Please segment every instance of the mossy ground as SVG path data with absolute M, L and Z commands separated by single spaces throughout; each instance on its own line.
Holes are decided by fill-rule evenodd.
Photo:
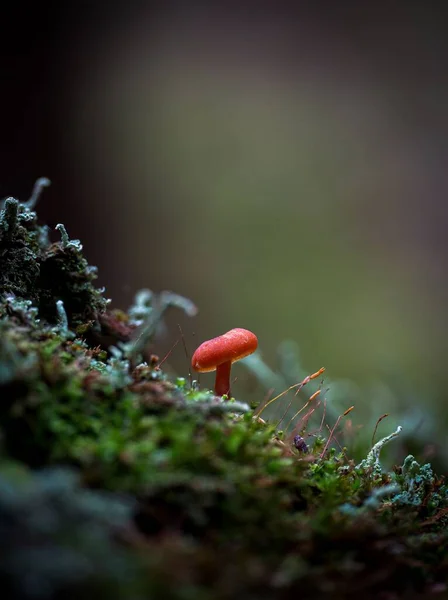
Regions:
M 145 347 L 167 306 L 172 305 L 194 312 L 191 303 L 172 294 L 157 298 L 146 292 L 128 313 L 111 310 L 101 291 L 94 287 L 95 272 L 83 258 L 81 245 L 60 228 L 61 242 L 50 243 L 46 227 L 39 226 L 33 204 L 7 199 L 0 214 L 0 421 L 1 443 L 0 482 L 0 583 L 5 597 L 50 599 L 83 597 L 188 599 L 273 598 L 368 598 L 425 597 L 443 591 L 448 575 L 448 489 L 442 478 L 410 457 L 389 473 L 383 473 L 378 462 L 379 448 L 358 466 L 342 451 L 319 436 L 307 453 L 285 439 L 244 403 L 220 399 L 180 378 L 171 382 L 160 367 L 156 356 L 145 356 Z

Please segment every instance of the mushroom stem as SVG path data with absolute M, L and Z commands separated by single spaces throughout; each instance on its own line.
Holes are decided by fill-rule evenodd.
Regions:
M 221 364 L 216 367 L 216 375 L 214 391 L 217 396 L 221 396 L 226 395 L 230 398 L 230 381 L 231 361 L 228 361 Z

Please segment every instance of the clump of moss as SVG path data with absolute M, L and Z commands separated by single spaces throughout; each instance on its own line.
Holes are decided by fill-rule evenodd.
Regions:
M 82 253 L 82 247 L 79 241 L 70 241 L 63 226 L 57 226 L 61 234 L 61 241 L 50 244 L 48 227 L 37 224 L 37 215 L 34 209 L 37 198 L 35 193 L 29 201 L 22 203 L 13 198 L 6 198 L 0 213 L 0 288 L 3 293 L 31 301 L 32 305 L 38 309 L 40 317 L 52 323 L 57 320 L 56 303 L 59 300 L 63 302 L 70 326 L 75 327 L 90 320 L 96 321 L 99 315 L 105 311 L 107 303 L 102 295 L 102 291 L 94 287 L 93 283 L 96 278 L 96 269 L 89 266 Z M 44 180 L 44 184 L 48 185 L 48 180 Z
M 18 597 L 32 597 L 22 576 L 30 560 L 29 542 L 49 559 L 33 562 L 32 579 L 39 582 L 40 597 L 50 599 L 100 590 L 112 597 L 140 598 L 154 595 L 175 600 L 244 597 L 285 598 L 354 598 L 360 596 L 391 599 L 399 594 L 428 593 L 441 589 L 448 575 L 448 489 L 443 479 L 411 457 L 389 474 L 381 469 L 380 450 L 398 431 L 377 443 L 359 465 L 321 436 L 306 446 L 284 436 L 263 420 L 244 402 L 223 400 L 180 379 L 170 380 L 159 366 L 159 358 L 147 354 L 147 346 L 170 305 L 195 315 L 193 303 L 169 291 L 157 296 L 145 289 L 128 312 L 109 309 L 101 291 L 93 288 L 94 270 L 88 266 L 79 243 L 71 241 L 61 225 L 61 241 L 50 245 L 31 205 L 7 199 L 0 214 L 2 257 L 9 256 L 14 264 L 4 263 L 0 283 L 0 434 L 2 464 L 19 463 L 27 474 L 24 488 L 0 472 L 0 520 L 11 521 L 6 531 L 14 552 L 0 561 L 0 583 Z M 61 468 L 75 469 L 78 480 L 68 479 Z M 29 467 L 45 471 L 29 475 Z M 58 565 L 51 573 L 48 564 Z

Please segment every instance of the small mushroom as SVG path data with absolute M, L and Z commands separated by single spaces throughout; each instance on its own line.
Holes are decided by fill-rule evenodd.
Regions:
M 239 328 L 235 328 L 220 336 L 204 342 L 196 349 L 192 358 L 192 368 L 198 372 L 208 372 L 216 370 L 216 375 L 214 391 L 217 396 L 221 396 L 226 395 L 230 398 L 230 373 L 232 363 L 244 358 L 252 353 L 257 349 L 258 343 L 257 337 L 251 332 L 245 329 Z

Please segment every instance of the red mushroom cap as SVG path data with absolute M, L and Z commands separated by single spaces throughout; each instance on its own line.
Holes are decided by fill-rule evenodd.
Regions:
M 233 363 L 253 353 L 258 348 L 258 339 L 252 332 L 241 328 L 235 328 L 220 336 L 204 342 L 197 348 L 192 358 L 192 367 L 195 371 L 202 372 L 216 371 L 216 367 L 223 363 L 229 362 Z

